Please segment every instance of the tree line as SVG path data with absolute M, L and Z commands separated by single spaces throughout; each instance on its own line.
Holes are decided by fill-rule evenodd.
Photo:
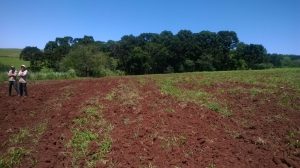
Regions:
M 41 50 L 36 47 L 25 47 L 20 54 L 20 58 L 30 62 L 30 68 L 34 71 L 39 71 L 44 67 L 52 69 L 56 71 L 66 71 L 70 69 L 74 69 L 78 76 L 103 76 L 113 74 L 142 74 L 163 73 L 182 72 L 226 70 L 259 69 L 287 66 L 300 66 L 299 57 L 286 55 L 272 54 L 268 54 L 264 46 L 260 44 L 246 44 L 239 41 L 237 34 L 233 31 L 221 31 L 217 32 L 203 31 L 198 33 L 194 33 L 189 30 L 180 30 L 176 35 L 169 31 L 163 31 L 160 33 L 143 33 L 137 36 L 131 35 L 125 35 L 118 41 L 114 41 L 110 40 L 106 42 L 100 41 L 95 41 L 92 36 L 85 36 L 82 38 L 73 38 L 69 36 L 61 38 L 57 38 L 53 41 L 48 41 L 43 50 Z

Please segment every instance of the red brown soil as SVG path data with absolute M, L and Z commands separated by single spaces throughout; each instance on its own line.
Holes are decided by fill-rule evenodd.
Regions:
M 0 154 L 5 152 L 10 146 L 6 143 L 11 135 L 17 132 L 21 128 L 32 128 L 40 123 L 47 122 L 48 126 L 36 145 L 29 141 L 23 142 L 22 146 L 28 146 L 32 150 L 30 158 L 36 160 L 35 167 L 71 167 L 71 160 L 66 153 L 70 151 L 65 146 L 71 136 L 70 128 L 74 118 L 80 114 L 80 110 L 86 101 L 94 97 L 100 97 L 99 101 L 104 107 L 104 118 L 114 126 L 111 133 L 112 143 L 112 149 L 106 157 L 107 163 L 97 165 L 97 167 L 199 167 L 215 166 L 219 168 L 226 167 L 268 167 L 272 168 L 291 167 L 300 167 L 300 149 L 289 145 L 288 131 L 300 131 L 300 112 L 294 108 L 287 108 L 280 105 L 278 95 L 284 93 L 293 94 L 291 90 L 283 89 L 276 93 L 260 94 L 252 96 L 247 93 L 232 94 L 227 92 L 228 88 L 240 87 L 247 88 L 253 87 L 244 84 L 236 83 L 213 85 L 202 89 L 214 95 L 219 101 L 227 104 L 233 113 L 231 117 L 223 117 L 219 114 L 204 107 L 194 103 L 180 101 L 173 97 L 162 94 L 156 84 L 148 79 L 144 84 L 133 77 L 124 77 L 120 78 L 106 78 L 91 80 L 82 80 L 39 82 L 32 84 L 28 83 L 29 97 L 7 97 L 7 84 L 0 85 Z M 138 94 L 138 98 L 133 102 L 127 103 L 117 95 L 113 101 L 107 99 L 106 96 L 121 85 L 125 85 L 132 89 Z M 31 167 L 32 163 L 25 157 L 19 167 Z M 300 98 L 296 97 L 290 104 L 298 104 Z M 196 88 L 193 86 L 184 86 L 191 90 Z

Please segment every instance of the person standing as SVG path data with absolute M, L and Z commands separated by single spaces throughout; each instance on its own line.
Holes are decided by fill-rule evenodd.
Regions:
M 23 92 L 25 97 L 26 96 L 28 95 L 27 90 L 27 77 L 28 71 L 27 73 L 26 67 L 25 65 L 21 65 L 21 69 L 18 74 L 19 78 L 19 88 L 20 96 L 23 96 Z
M 11 66 L 9 72 L 8 71 L 9 83 L 9 96 L 12 96 L 11 91 L 12 93 L 12 87 L 14 87 L 17 93 L 18 96 L 19 93 L 17 85 L 16 77 L 17 75 L 17 71 L 16 71 L 14 66 Z

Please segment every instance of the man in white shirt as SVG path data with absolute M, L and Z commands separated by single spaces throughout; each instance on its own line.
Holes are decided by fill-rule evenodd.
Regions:
M 25 65 L 21 65 L 21 69 L 18 74 L 19 78 L 19 88 L 20 96 L 23 96 L 23 92 L 24 92 L 24 96 L 25 96 L 29 95 L 27 93 L 27 80 L 26 82 L 27 78 L 27 73 L 28 73 L 26 69 Z
M 13 95 L 11 93 L 12 91 L 12 87 L 14 87 L 18 95 L 19 93 L 17 86 L 16 75 L 17 77 L 17 71 L 16 71 L 14 66 L 11 66 L 11 67 L 8 73 L 9 81 L 9 96 Z

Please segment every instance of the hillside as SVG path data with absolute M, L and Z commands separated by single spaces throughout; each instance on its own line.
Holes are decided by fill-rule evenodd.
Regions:
M 0 167 L 204 167 L 237 167 L 266 167 L 275 168 L 300 166 L 300 68 L 296 69 L 277 69 L 258 71 L 244 71 L 212 72 L 116 77 L 109 77 L 97 79 L 87 79 L 32 82 L 28 84 L 29 97 L 7 97 L 7 84 L 1 84 L 0 91 L 0 145 Z
M 21 53 L 22 49 L 8 48 L 0 48 L 0 57 L 19 57 L 20 53 Z
M 3 64 L 8 66 L 12 65 L 16 67 L 20 67 L 18 66 L 25 64 L 23 65 L 29 66 L 30 64 L 30 62 L 28 61 L 20 60 L 19 58 L 20 52 L 21 54 L 22 49 L 10 49 L 0 48 L 0 65 Z M 4 69 L 2 68 L 0 67 L 0 69 Z M 5 71 L 7 71 L 6 68 Z

